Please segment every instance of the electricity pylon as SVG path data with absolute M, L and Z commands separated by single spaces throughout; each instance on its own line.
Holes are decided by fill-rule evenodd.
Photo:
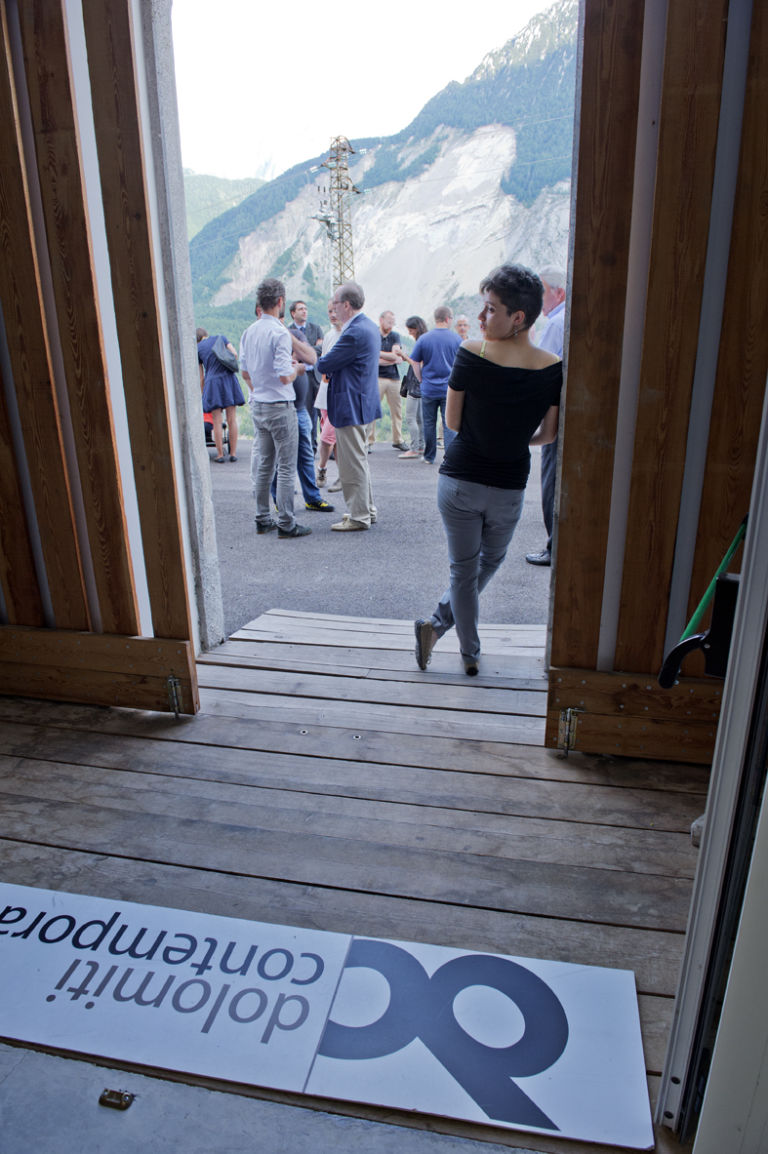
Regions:
M 313 217 L 325 224 L 332 248 L 332 285 L 334 290 L 347 281 L 354 279 L 354 259 L 350 195 L 361 191 L 350 181 L 348 157 L 355 152 L 346 136 L 336 136 L 332 141 L 328 159 L 322 163 L 331 173 L 327 189 L 320 188 L 321 205 L 320 212 Z

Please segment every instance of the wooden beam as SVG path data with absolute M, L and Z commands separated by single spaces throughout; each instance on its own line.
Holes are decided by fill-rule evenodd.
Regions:
M 0 369 L 0 581 L 7 620 L 11 625 L 44 625 L 43 608 L 24 508 L 22 489 L 19 480 L 17 464 L 10 433 L 10 420 L 5 398 L 5 385 Z
M 190 642 L 64 631 L 0 627 L 0 694 L 82 703 L 170 711 L 168 678 L 177 678 L 179 682 L 179 712 L 193 714 L 199 709 L 196 670 Z
M 560 668 L 551 670 L 545 745 L 550 748 L 561 748 L 559 728 L 562 711 L 575 710 L 575 751 L 668 760 L 673 751 L 676 760 L 704 764 L 711 763 L 722 697 L 722 682 L 715 679 L 684 679 L 670 690 L 662 690 L 654 680 L 627 673 L 608 673 Z
M 692 386 L 696 362 L 702 289 L 708 241 L 729 0 L 678 0 L 669 6 L 654 209 L 653 232 L 622 589 L 614 668 L 642 672 L 658 671 L 662 662 L 687 441 Z
M 749 505 L 768 365 L 768 327 L 764 318 L 768 296 L 768 7 L 760 3 L 753 5 L 750 52 L 747 76 L 741 149 L 716 382 L 688 610 L 689 618 L 699 601 Z M 739 569 L 740 553 L 731 567 Z M 700 655 L 698 668 L 704 668 Z
M 126 0 L 105 0 L 97 4 L 86 4 L 83 10 L 105 219 L 128 420 L 154 634 L 159 637 L 186 639 L 192 636 L 166 386 L 144 167 L 130 2 Z
M 585 0 L 575 177 L 576 185 L 565 404 L 553 618 L 552 663 L 559 666 L 589 667 L 596 665 L 610 505 L 610 485 L 606 482 L 612 475 L 619 388 L 635 154 L 635 143 L 645 3 L 618 5 L 609 0 Z
M 656 719 L 620 718 L 584 714 L 577 717 L 575 742 L 572 747 L 573 752 L 662 760 L 668 760 L 670 750 L 674 748 L 676 760 L 703 765 L 711 765 L 717 727 L 695 722 L 687 724 Z M 545 745 L 550 748 L 559 748 L 557 735 L 560 717 L 559 712 L 548 713 Z
M 88 629 L 90 623 L 60 425 L 58 402 L 54 385 L 29 200 L 5 6 L 0 4 L 0 237 L 0 295 L 22 433 L 50 600 L 56 624 L 62 628 Z M 17 592 L 11 598 L 17 605 L 10 618 L 17 623 L 33 624 L 42 612 L 40 606 L 22 608 Z M 1 513 L 7 530 L 14 537 L 22 530 L 10 524 L 14 504 L 20 512 L 21 505 L 7 487 Z M 2 466 L 16 474 L 16 459 L 6 455 Z M 18 583 L 22 578 L 20 568 L 16 575 Z M 22 563 L 17 554 L 14 566 Z
M 670 690 L 661 689 L 655 679 L 640 678 L 636 675 L 612 672 L 608 673 L 568 669 L 552 669 L 550 678 L 549 709 L 575 707 L 591 713 L 614 713 L 618 716 L 634 716 L 658 719 L 683 718 L 689 722 L 695 721 L 717 725 L 722 701 L 723 682 L 714 678 L 692 679 L 684 678 Z
M 19 13 L 34 134 L 59 331 L 90 549 L 102 627 L 107 632 L 131 635 L 138 633 L 138 614 L 128 543 L 92 254 L 91 236 L 75 111 L 65 12 L 62 0 L 22 4 Z

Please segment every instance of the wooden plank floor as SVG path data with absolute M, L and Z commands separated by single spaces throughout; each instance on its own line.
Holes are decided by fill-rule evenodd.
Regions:
M 4 881 L 288 924 L 635 970 L 651 1096 L 656 1091 L 669 1029 L 696 858 L 689 836 L 690 824 L 704 809 L 708 775 L 700 767 L 572 755 L 567 761 L 542 747 L 546 691 L 542 627 L 484 627 L 481 676 L 466 678 L 452 637 L 439 642 L 427 673 L 415 668 L 411 623 L 271 611 L 199 660 L 202 712 L 179 720 L 147 712 L 0 698 L 0 864 Z M 595 1146 L 343 1105 L 341 1111 L 544 1151 L 585 1154 Z M 657 1151 L 681 1150 L 664 1131 L 657 1136 Z

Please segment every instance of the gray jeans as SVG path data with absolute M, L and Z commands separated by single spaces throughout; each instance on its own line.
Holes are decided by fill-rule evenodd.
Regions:
M 446 533 L 450 563 L 451 584 L 441 599 L 430 621 L 439 637 L 455 624 L 462 656 L 468 660 L 477 660 L 480 654 L 480 643 L 478 633 L 479 595 L 503 561 L 522 511 L 525 490 L 513 490 L 487 486 L 440 474 L 438 478 L 438 506 Z
M 414 397 L 408 394 L 406 404 L 406 417 L 410 449 L 424 453 L 424 432 L 421 401 L 421 397 Z
M 270 485 L 276 469 L 277 473 L 276 503 L 278 512 L 277 521 L 280 528 L 290 530 L 295 525 L 294 508 L 294 491 L 298 443 L 298 427 L 296 410 L 292 401 L 268 403 L 253 401 L 251 407 L 255 430 L 254 451 L 257 457 L 254 480 L 256 504 L 256 521 L 261 524 L 269 524 L 272 519 L 270 511 Z

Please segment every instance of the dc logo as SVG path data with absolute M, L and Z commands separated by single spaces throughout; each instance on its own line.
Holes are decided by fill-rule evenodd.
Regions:
M 557 996 L 541 978 L 512 960 L 483 955 L 469 955 L 446 962 L 431 977 L 411 954 L 391 943 L 369 940 L 354 940 L 345 967 L 365 967 L 379 972 L 388 982 L 390 994 L 389 1006 L 377 1021 L 362 1027 L 345 1026 L 328 1020 L 318 1053 L 329 1058 L 352 1060 L 372 1059 L 395 1053 L 418 1037 L 490 1119 L 515 1125 L 557 1130 L 557 1126 L 511 1079 L 536 1075 L 552 1066 L 565 1050 L 569 1034 L 566 1014 Z M 525 1022 L 522 1036 L 507 1048 L 494 1048 L 480 1043 L 463 1029 L 455 1015 L 453 1005 L 457 995 L 472 985 L 496 989 L 515 1003 Z

